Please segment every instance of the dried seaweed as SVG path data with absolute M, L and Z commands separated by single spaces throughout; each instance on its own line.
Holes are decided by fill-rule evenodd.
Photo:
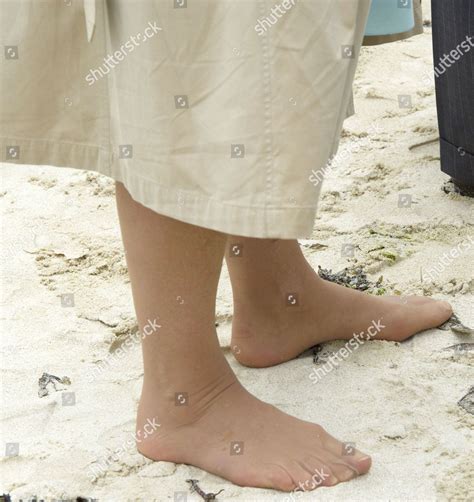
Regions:
M 48 385 L 55 390 L 53 391 L 64 390 L 64 387 L 58 389 L 57 386 L 59 384 L 66 386 L 71 384 L 69 377 L 65 376 L 61 378 L 47 373 L 43 373 L 43 375 L 39 378 L 38 383 L 39 387 L 38 394 L 40 398 L 49 395 L 51 389 L 48 389 Z
M 458 401 L 458 405 L 462 407 L 464 410 L 473 415 L 474 415 L 474 386 L 472 387 L 471 387 L 466 395 Z
M 474 329 L 466 326 L 462 324 L 455 324 L 451 326 L 451 330 L 456 333 L 466 335 L 470 335 L 474 334 Z
M 456 333 L 464 335 L 474 335 L 474 329 L 466 326 L 460 321 L 456 314 L 452 314 L 452 316 L 444 323 L 438 327 L 438 329 L 445 330 L 450 330 Z
M 435 137 L 437 138 L 432 138 L 428 140 L 426 140 L 422 142 L 416 143 L 409 146 L 409 150 L 412 150 L 419 147 L 428 145 L 429 144 L 436 143 L 439 141 L 439 137 Z
M 320 353 L 322 350 L 323 346 L 320 344 L 319 344 L 312 347 L 313 362 L 314 364 L 318 364 L 322 361 L 319 360 Z
M 217 500 L 215 497 L 225 490 L 223 489 L 216 493 L 206 493 L 200 488 L 198 484 L 198 480 L 193 479 L 189 479 L 185 481 L 191 484 L 190 490 L 191 492 L 195 492 L 200 495 L 203 499 L 203 500 L 207 502 L 208 501 Z
M 453 351 L 457 353 L 473 351 L 474 349 L 474 343 L 459 343 L 461 344 L 457 344 L 444 348 L 443 351 Z
M 299 238 L 298 242 L 300 246 L 309 249 L 317 250 L 326 248 L 329 246 L 320 243 L 314 240 L 300 239 Z
M 81 496 L 69 499 L 61 499 L 60 498 L 61 502 L 98 502 L 98 499 L 94 498 L 88 498 L 80 497 Z M 45 502 L 46 499 L 40 498 L 42 497 L 38 498 L 36 495 L 31 498 L 25 499 L 24 498 L 24 502 Z M 2 494 L 4 495 L 0 495 L 0 502 L 12 502 L 11 496 L 8 494 Z M 21 502 L 22 498 L 20 501 Z M 52 499 L 55 500 L 57 499 Z
M 368 279 L 366 274 L 361 267 L 353 268 L 346 268 L 339 272 L 335 273 L 332 270 L 323 268 L 318 265 L 318 274 L 323 279 L 347 287 L 361 291 L 365 291 L 379 295 L 383 295 L 385 291 L 382 287 L 383 276 L 380 276 L 378 280 L 374 282 Z

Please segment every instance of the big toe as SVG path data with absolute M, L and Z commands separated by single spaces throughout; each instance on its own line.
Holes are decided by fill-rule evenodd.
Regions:
M 372 462 L 371 457 L 356 448 L 354 443 L 350 442 L 341 442 L 333 436 L 325 431 L 320 435 L 323 445 L 334 457 L 338 459 L 340 463 L 349 465 L 360 475 L 367 473 L 370 469 Z
M 442 324 L 446 321 L 452 316 L 453 312 L 451 305 L 448 302 L 439 300 L 432 299 L 428 299 L 428 301 L 419 308 L 423 310 L 425 318 L 429 321 L 430 325 L 429 327 L 437 327 Z
M 408 297 L 392 310 L 391 315 L 387 316 L 387 328 L 391 328 L 381 338 L 394 341 L 402 341 L 419 332 L 438 327 L 450 318 L 453 312 L 451 305 L 447 302 L 430 298 L 420 297 Z M 395 301 L 391 300 L 392 304 Z

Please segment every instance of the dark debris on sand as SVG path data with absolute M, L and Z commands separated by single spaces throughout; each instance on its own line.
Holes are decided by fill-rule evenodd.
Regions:
M 374 282 L 368 279 L 366 274 L 361 267 L 353 268 L 346 268 L 341 271 L 336 273 L 329 269 L 325 269 L 319 266 L 318 267 L 318 273 L 321 278 L 330 282 L 333 282 L 340 285 L 361 291 L 365 291 L 377 295 L 382 295 L 386 292 L 382 286 L 383 276 L 380 276 L 378 280 Z
M 470 197 L 474 197 L 474 188 L 472 187 L 460 187 L 455 184 L 452 180 L 448 180 L 450 181 L 445 182 L 443 186 L 442 187 L 442 191 L 447 194 L 457 194 L 463 196 Z
M 48 395 L 52 390 L 56 391 L 65 389 L 65 387 L 60 387 L 58 390 L 58 384 L 61 386 L 66 386 L 71 384 L 70 379 L 66 376 L 62 377 L 58 377 L 54 375 L 44 372 L 38 381 L 39 388 L 38 390 L 38 394 L 40 398 Z
M 447 351 L 453 351 L 458 354 L 467 352 L 474 351 L 474 343 L 459 343 L 461 344 L 456 344 L 445 348 L 442 350 Z
M 472 386 L 466 395 L 458 401 L 458 405 L 462 407 L 464 410 L 473 415 L 474 415 L 474 386 Z
M 98 499 L 92 498 L 79 497 L 75 497 L 70 499 L 58 499 L 62 502 L 98 502 Z M 46 502 L 46 499 L 40 498 L 33 496 L 34 497 L 24 499 L 20 499 L 20 501 L 27 502 Z M 0 502 L 13 502 L 11 496 L 8 494 L 0 495 Z
M 466 326 L 459 319 L 456 314 L 452 314 L 452 316 L 444 323 L 437 328 L 443 330 L 450 330 L 458 334 L 467 335 L 474 335 L 474 329 Z
M 312 350 L 313 362 L 314 364 L 318 364 L 322 361 L 319 360 L 320 354 L 323 348 L 324 347 L 320 344 L 314 346 L 310 349 Z
M 191 493 L 194 492 L 201 496 L 204 501 L 209 502 L 207 501 L 217 500 L 217 495 L 218 495 L 225 490 L 223 489 L 216 493 L 207 493 L 202 490 L 199 486 L 198 484 L 198 480 L 194 479 L 188 479 L 185 481 L 191 484 L 190 489 Z

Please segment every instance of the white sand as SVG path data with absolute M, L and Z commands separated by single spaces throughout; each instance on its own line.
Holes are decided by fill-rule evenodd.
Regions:
M 112 181 L 93 173 L 45 167 L 3 165 L 0 203 L 3 215 L 2 258 L 3 291 L 2 306 L 2 382 L 3 400 L 2 451 L 8 443 L 19 443 L 19 456 L 2 457 L 0 491 L 16 496 L 71 497 L 79 495 L 109 501 L 141 500 L 172 501 L 176 491 L 187 491 L 186 478 L 198 478 L 206 491 L 226 490 L 218 500 L 255 501 L 288 500 L 288 495 L 268 490 L 240 488 L 193 467 L 147 461 L 131 447 L 108 467 L 106 474 L 92 484 L 87 470 L 132 437 L 142 374 L 139 346 L 128 351 L 125 360 L 115 359 L 95 382 L 89 383 L 89 371 L 110 357 L 109 349 L 135 329 L 134 314 L 114 203 Z M 346 122 L 341 148 L 346 149 L 369 133 L 349 163 L 328 173 L 313 238 L 327 248 L 304 250 L 312 264 L 339 270 L 355 261 L 340 254 L 342 244 L 355 245 L 355 258 L 372 272 L 372 280 L 383 275 L 389 291 L 422 293 L 449 300 L 465 324 L 474 325 L 474 245 L 451 262 L 433 282 L 426 281 L 426 272 L 444 253 L 474 234 L 473 200 L 445 194 L 439 189 L 447 177 L 440 172 L 438 146 L 435 142 L 409 151 L 408 146 L 437 137 L 434 87 L 420 83 L 432 63 L 430 29 L 423 35 L 404 42 L 364 49 L 355 86 L 357 115 Z M 473 500 L 473 417 L 456 404 L 474 382 L 473 352 L 442 351 L 453 344 L 474 341 L 472 336 L 433 329 L 405 343 L 371 342 L 362 347 L 316 385 L 308 379 L 313 366 L 311 354 L 275 368 L 253 370 L 239 366 L 230 355 L 229 340 L 232 302 L 228 278 L 224 271 L 218 297 L 219 333 L 222 346 L 242 383 L 259 397 L 301 418 L 321 423 L 334 435 L 374 455 L 371 473 L 350 483 L 295 496 L 295 500 L 400 501 Z M 37 381 L 43 372 L 70 377 L 77 404 L 63 407 L 61 391 L 39 399 Z M 398 193 L 412 194 L 414 205 L 398 208 Z M 397 95 L 411 95 L 413 108 L 399 109 Z M 74 293 L 74 307 L 62 307 L 60 295 Z M 323 346 L 327 355 L 343 345 L 334 343 Z M 373 123 L 379 124 L 379 132 L 370 133 Z M 188 495 L 188 502 L 202 500 L 195 495 Z M 425 283 L 420 284 L 420 269 L 424 269 Z

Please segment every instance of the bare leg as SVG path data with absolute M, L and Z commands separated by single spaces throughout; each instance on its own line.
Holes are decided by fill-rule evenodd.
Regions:
M 137 434 L 150 418 L 161 424 L 154 434 L 138 442 L 138 450 L 149 458 L 194 465 L 221 476 L 239 485 L 275 488 L 288 491 L 300 486 L 307 491 L 319 485 L 329 486 L 366 472 L 370 467 L 370 458 L 357 451 L 355 455 L 345 455 L 343 444 L 328 434 L 320 426 L 294 418 L 255 398 L 240 385 L 220 349 L 214 326 L 215 299 L 226 239 L 225 235 L 190 225 L 159 215 L 135 202 L 119 182 L 116 187 L 118 211 L 139 326 L 143 329 L 148 321 L 159 317 L 160 329 L 143 339 L 144 377 L 143 388 L 137 416 Z
M 306 261 L 296 240 L 245 239 L 240 237 L 229 237 L 226 258 L 232 283 L 234 300 L 234 312 L 232 344 L 236 358 L 243 364 L 255 367 L 271 366 L 291 359 L 310 347 L 321 342 L 338 339 L 347 340 L 362 332 L 366 335 L 369 327 L 378 323 L 380 329 L 373 338 L 395 341 L 401 341 L 420 331 L 438 326 L 451 316 L 452 310 L 448 303 L 423 297 L 376 297 L 322 280 Z M 233 257 L 229 247 L 237 241 L 242 247 L 241 254 Z M 376 332 L 374 327 L 369 335 Z

